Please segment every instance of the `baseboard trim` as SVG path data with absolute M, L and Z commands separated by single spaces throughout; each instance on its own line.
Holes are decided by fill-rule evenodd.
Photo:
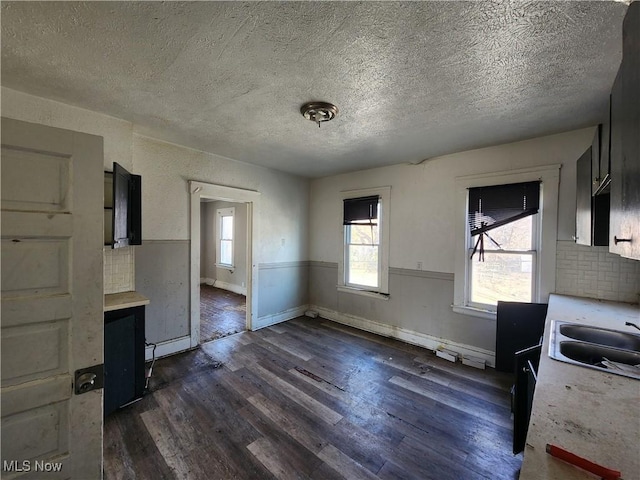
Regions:
M 216 280 L 214 284 L 215 287 L 235 293 L 246 296 L 247 292 L 247 288 L 225 282 L 218 280 Z
M 252 326 L 252 330 L 256 330 L 289 320 L 303 315 L 309 309 L 309 305 L 302 305 L 285 311 L 260 317 L 254 322 Z
M 317 311 L 321 317 L 349 326 L 362 330 L 403 341 L 407 343 L 423 347 L 434 351 L 439 348 L 445 348 L 459 353 L 462 355 L 467 355 L 479 358 L 484 360 L 488 366 L 495 367 L 495 352 L 490 351 L 473 346 L 459 343 L 399 327 L 389 325 L 352 315 L 339 312 L 314 305 L 310 305 L 308 309 Z
M 200 283 L 202 283 L 235 293 L 246 296 L 247 295 L 247 291 L 246 287 L 242 287 L 237 285 L 209 278 L 200 278 Z
M 155 359 L 160 358 L 191 349 L 191 340 L 190 336 L 186 336 L 161 342 L 156 344 Z M 145 360 L 148 361 L 152 359 L 153 351 L 153 346 L 146 346 L 145 351 Z

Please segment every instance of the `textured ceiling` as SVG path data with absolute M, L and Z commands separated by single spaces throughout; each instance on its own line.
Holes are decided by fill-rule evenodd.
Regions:
M 232 158 L 309 177 L 314 177 L 384 165 L 418 161 L 439 155 L 593 125 L 601 121 L 621 57 L 621 25 L 627 6 L 614 2 L 264 2 L 2 2 L 2 85 L 132 121 L 140 133 Z M 333 102 L 341 109 L 336 119 L 319 127 L 301 116 L 299 106 L 313 100 Z

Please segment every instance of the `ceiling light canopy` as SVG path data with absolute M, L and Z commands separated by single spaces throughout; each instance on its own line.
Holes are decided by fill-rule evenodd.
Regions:
M 303 105 L 300 110 L 303 116 L 307 119 L 317 123 L 319 127 L 322 122 L 326 122 L 332 120 L 338 114 L 338 108 L 333 104 L 325 102 L 310 102 Z

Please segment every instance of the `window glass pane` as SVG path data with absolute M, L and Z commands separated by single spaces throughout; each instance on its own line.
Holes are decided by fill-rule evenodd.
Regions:
M 220 240 L 220 264 L 231 265 L 233 264 L 233 242 L 230 240 Z
M 532 250 L 532 238 L 533 222 L 537 215 L 532 215 L 510 223 L 506 225 L 496 228 L 487 232 L 488 235 L 499 244 L 501 249 L 506 250 Z M 486 238 L 484 244 L 486 250 L 494 250 L 499 248 L 492 242 Z M 475 243 L 477 236 L 473 236 L 472 241 Z
M 221 238 L 230 240 L 233 239 L 233 216 L 222 216 L 221 227 Z
M 471 278 L 471 287 L 470 298 L 471 302 L 490 305 L 497 305 L 498 300 L 507 301 L 532 302 L 532 296 L 533 254 L 514 254 L 485 252 L 485 262 L 479 262 L 476 257 L 470 262 Z
M 379 244 L 379 235 L 378 231 L 379 229 L 377 225 L 365 224 L 367 225 L 351 225 L 347 227 L 349 231 L 349 238 L 348 243 L 354 244 L 375 245 Z
M 346 283 L 372 287 L 378 287 L 378 247 L 374 246 L 348 245 L 348 276 Z

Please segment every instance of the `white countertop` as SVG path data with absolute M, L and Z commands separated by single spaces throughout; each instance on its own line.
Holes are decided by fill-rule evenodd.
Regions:
M 128 291 L 130 292 L 125 292 L 113 294 L 108 294 L 104 295 L 104 312 L 105 312 L 139 306 L 150 304 L 150 300 L 142 295 L 134 291 Z
M 520 480 L 595 480 L 596 476 L 548 455 L 545 450 L 546 443 L 553 444 L 603 466 L 621 471 L 623 480 L 640 480 L 640 380 L 633 379 L 554 360 L 548 356 L 551 320 L 566 321 L 637 333 L 635 329 L 624 325 L 625 321 L 640 323 L 640 310 L 638 306 L 583 298 L 552 295 L 550 298 L 538 375 Z

